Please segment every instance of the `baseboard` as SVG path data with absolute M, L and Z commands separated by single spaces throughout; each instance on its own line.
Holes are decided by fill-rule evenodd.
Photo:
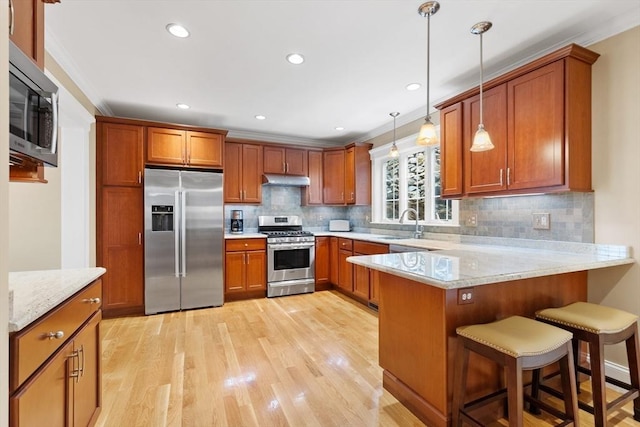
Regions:
M 629 369 L 625 366 L 614 363 L 613 362 L 605 361 L 605 371 L 606 375 L 610 377 L 626 383 L 630 383 L 630 376 Z M 608 386 L 619 392 L 624 392 L 627 391 L 620 388 L 610 384 Z

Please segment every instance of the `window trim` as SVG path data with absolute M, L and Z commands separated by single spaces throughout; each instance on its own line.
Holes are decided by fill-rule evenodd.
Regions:
M 370 150 L 370 154 L 372 167 L 372 206 L 371 204 L 372 215 L 371 224 L 396 225 L 400 224 L 398 220 L 388 220 L 383 217 L 384 210 L 382 196 L 383 191 L 376 191 L 384 189 L 384 172 L 383 165 L 390 158 L 389 153 L 392 143 L 388 143 Z M 450 221 L 440 220 L 422 220 L 418 222 L 420 225 L 442 227 L 459 227 L 459 200 L 451 200 L 452 204 L 452 217 Z M 421 150 L 426 149 L 415 144 L 417 133 L 395 141 L 397 146 L 400 158 Z M 430 209 L 434 208 L 431 205 L 433 198 L 431 192 L 431 188 L 427 188 L 427 197 Z M 400 168 L 400 181 L 406 184 L 406 171 Z M 401 197 L 400 202 L 401 208 L 407 204 L 407 200 Z M 405 224 L 413 224 L 415 221 L 405 221 Z M 432 156 L 428 155 L 429 162 L 431 162 Z

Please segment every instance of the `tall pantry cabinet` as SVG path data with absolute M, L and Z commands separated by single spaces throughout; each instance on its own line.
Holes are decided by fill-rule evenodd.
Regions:
M 105 317 L 109 317 L 144 312 L 144 274 L 143 267 L 144 255 L 142 238 L 144 234 L 143 213 L 143 185 L 145 126 L 123 123 L 116 119 L 97 117 L 96 177 L 97 183 L 97 264 L 106 268 L 107 272 L 103 277 L 103 310 Z

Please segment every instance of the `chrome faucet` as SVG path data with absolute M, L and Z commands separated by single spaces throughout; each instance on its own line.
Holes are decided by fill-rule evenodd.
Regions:
M 416 210 L 412 208 L 407 208 L 402 212 L 400 216 L 399 221 L 402 225 L 404 222 L 404 217 L 407 212 L 413 212 L 415 217 L 416 224 L 416 228 L 414 234 L 414 238 L 419 240 L 422 236 L 423 228 L 422 226 L 418 224 L 418 214 Z

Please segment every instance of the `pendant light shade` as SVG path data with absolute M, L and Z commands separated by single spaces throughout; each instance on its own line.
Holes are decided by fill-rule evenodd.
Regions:
M 397 112 L 388 113 L 393 117 L 393 143 L 389 153 L 389 156 L 393 158 L 398 157 L 399 155 L 398 149 L 396 145 L 396 117 L 401 113 Z
M 418 136 L 417 145 L 426 146 L 435 146 L 439 145 L 438 135 L 437 134 L 435 125 L 431 121 L 430 115 L 425 118 L 425 123 L 421 127 Z
M 483 118 L 483 34 L 492 27 L 492 23 L 487 21 L 476 23 L 471 29 L 471 33 L 480 36 L 480 93 L 479 97 L 480 99 L 480 119 L 477 131 L 476 131 L 470 151 L 475 152 L 487 151 L 493 149 L 494 147 L 488 132 L 484 129 Z
M 420 15 L 427 18 L 427 82 L 426 86 L 427 94 L 427 114 L 425 118 L 425 122 L 421 127 L 416 144 L 422 146 L 439 146 L 439 141 L 435 127 L 435 126 L 431 121 L 429 110 L 430 71 L 430 18 L 440 9 L 440 4 L 436 1 L 429 1 L 424 3 L 419 7 L 418 12 Z

